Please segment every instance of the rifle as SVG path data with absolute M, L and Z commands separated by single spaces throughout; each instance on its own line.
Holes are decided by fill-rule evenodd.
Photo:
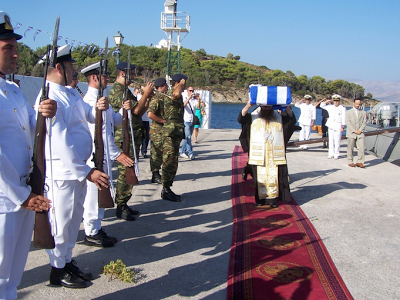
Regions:
M 123 126 L 122 130 L 123 134 L 123 153 L 129 156 L 129 148 L 130 142 L 129 144 L 130 139 L 129 134 L 129 126 L 130 124 L 132 142 L 135 161 L 135 169 L 132 167 L 126 167 L 126 183 L 132 185 L 138 185 L 138 180 L 137 176 L 136 171 L 138 165 L 137 160 L 132 126 L 131 119 L 131 111 L 127 111 L 126 109 L 123 109 L 123 122 L 122 126 Z M 124 91 L 123 101 L 122 105 L 128 98 L 128 93 L 129 91 L 127 82 L 130 82 L 130 50 L 128 53 L 128 58 L 127 69 L 125 70 Z
M 75 88 L 77 91 L 78 91 L 82 98 L 84 98 L 84 94 L 83 93 L 78 86 L 77 84 Z
M 104 160 L 104 152 L 103 129 L 103 111 L 96 108 L 95 129 L 94 143 L 95 145 L 95 151 L 93 159 L 95 167 L 98 171 L 104 172 L 103 164 Z M 114 207 L 114 202 L 111 196 L 110 189 L 109 187 L 105 188 L 104 187 L 100 190 L 98 190 L 98 208 L 110 208 Z M 103 90 L 101 82 L 102 76 L 107 74 L 107 58 L 108 42 L 108 38 L 106 38 L 105 47 L 104 54 L 105 52 L 104 59 L 100 59 L 99 75 L 98 79 L 99 81 L 98 94 L 97 101 L 103 96 Z M 103 66 L 103 60 L 104 62 L 104 69 Z
M 32 192 L 38 195 L 44 195 L 45 177 L 46 172 L 45 157 L 46 120 L 42 113 L 38 111 L 35 134 L 34 151 L 32 160 L 33 162 L 33 170 L 30 176 L 29 183 L 32 189 Z M 41 212 L 35 212 L 34 235 L 33 243 L 35 247 L 43 249 L 55 249 L 55 244 L 48 215 L 48 211 L 43 211 Z M 58 16 L 55 27 L 52 46 L 48 45 L 47 48 L 47 54 L 45 62 L 42 92 L 40 102 L 44 100 L 48 99 L 49 85 L 46 85 L 47 70 L 49 66 L 55 68 L 57 56 L 57 43 L 60 17 Z M 50 55 L 50 47 L 51 49 L 51 58 Z M 48 129 L 51 130 L 51 125 Z

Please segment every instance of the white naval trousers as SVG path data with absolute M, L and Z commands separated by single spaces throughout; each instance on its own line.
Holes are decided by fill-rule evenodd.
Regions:
M 340 151 L 341 133 L 341 129 L 335 130 L 329 128 L 328 133 L 329 139 L 328 158 L 335 157 L 333 158 L 338 158 L 339 156 Z
M 311 140 L 310 139 L 311 126 L 309 125 L 300 124 L 301 128 L 299 135 L 299 141 L 307 140 Z M 304 148 L 306 148 L 309 146 L 307 145 L 303 145 Z
M 96 185 L 91 182 L 87 182 L 87 192 L 84 204 L 83 223 L 86 236 L 91 236 L 96 235 L 101 228 L 101 221 L 104 217 L 104 213 L 105 209 L 98 207 L 98 189 Z
M 51 250 L 46 250 L 49 256 L 50 264 L 54 267 L 59 268 L 63 268 L 65 264 L 70 262 L 72 258 L 72 251 L 75 245 L 79 229 L 83 214 L 83 205 L 85 198 L 87 186 L 86 180 L 81 181 L 75 180 L 54 180 L 54 198 L 52 204 L 55 211 L 54 215 L 50 212 L 50 218 L 51 222 L 55 221 L 56 227 L 56 233 L 54 237 L 56 246 Z M 48 183 L 49 188 L 48 197 L 51 197 L 51 184 Z
M 17 287 L 20 283 L 27 259 L 31 242 L 34 222 L 34 212 L 24 208 L 22 208 L 16 212 L 0 213 L 0 299 L 13 299 L 17 298 Z
M 101 222 L 104 217 L 105 208 L 98 208 L 98 190 L 97 186 L 93 183 L 87 180 L 87 192 L 84 204 L 83 222 L 85 234 L 87 236 L 92 236 L 96 235 L 101 228 Z M 106 174 L 107 172 L 107 166 L 108 166 L 107 162 L 103 162 L 103 169 Z M 88 161 L 87 165 L 93 168 L 95 167 L 93 161 Z

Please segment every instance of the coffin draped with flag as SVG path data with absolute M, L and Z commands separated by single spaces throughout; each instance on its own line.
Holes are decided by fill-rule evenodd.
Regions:
M 254 85 L 250 85 L 249 92 L 249 98 L 251 104 L 264 105 L 271 105 L 274 109 L 278 109 L 283 108 L 287 106 L 291 103 L 292 99 L 290 87 L 284 86 L 268 86 Z

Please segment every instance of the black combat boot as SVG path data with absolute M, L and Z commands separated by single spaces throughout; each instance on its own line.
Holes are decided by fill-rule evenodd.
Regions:
M 75 260 L 71 260 L 71 262 L 67 263 L 66 264 L 64 268 L 64 270 L 65 270 L 74 275 L 77 276 L 85 281 L 89 281 L 94 279 L 92 274 L 89 272 L 86 273 L 79 269 Z
M 130 211 L 128 206 L 126 205 L 117 205 L 116 212 L 116 217 L 122 219 L 129 221 L 135 221 L 135 218 Z
M 181 197 L 172 192 L 173 191 L 169 188 L 171 187 L 163 187 L 162 192 L 161 190 L 161 195 L 162 199 L 174 202 L 181 202 Z
M 86 288 L 87 284 L 84 280 L 68 271 L 65 267 L 60 269 L 61 268 L 58 268 L 52 267 L 50 275 L 50 284 L 59 286 L 63 286 L 67 288 Z
M 161 177 L 158 171 L 152 173 L 152 177 L 151 181 L 152 183 L 156 183 L 161 184 Z

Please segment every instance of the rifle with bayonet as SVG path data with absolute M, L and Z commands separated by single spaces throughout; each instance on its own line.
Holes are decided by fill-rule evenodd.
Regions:
M 129 153 L 130 151 L 130 140 L 129 127 L 131 118 L 129 118 L 129 114 L 131 111 L 128 112 L 126 109 L 123 109 L 123 120 L 122 124 L 123 144 L 123 153 L 130 157 Z M 127 69 L 125 69 L 124 92 L 122 105 L 128 98 L 128 92 L 130 92 L 128 86 L 130 83 L 130 52 L 129 50 L 128 55 Z M 138 179 L 134 167 L 130 167 L 126 166 L 126 183 L 132 185 L 138 185 Z M 135 160 L 135 166 L 137 169 L 137 161 L 132 126 L 131 127 L 131 134 L 133 149 Z
M 33 163 L 33 170 L 30 176 L 29 182 L 33 193 L 44 196 L 45 188 L 46 166 L 45 151 L 46 129 L 46 118 L 38 111 L 37 118 L 33 157 L 32 159 Z M 43 249 L 53 249 L 55 245 L 54 239 L 52 233 L 48 215 L 48 211 L 44 211 L 40 212 L 35 212 L 34 235 L 33 242 L 35 247 Z M 49 87 L 46 83 L 47 71 L 48 67 L 55 68 L 57 56 L 57 43 L 60 17 L 57 17 L 53 38 L 53 44 L 47 46 L 47 53 L 44 66 L 44 76 L 43 80 L 42 93 L 40 98 L 40 102 L 44 100 L 48 99 Z M 52 128 L 48 128 L 49 131 Z
M 103 129 L 103 114 L 104 112 L 96 108 L 95 129 L 94 142 L 95 146 L 95 150 L 93 159 L 95 167 L 98 171 L 104 172 L 103 164 L 104 162 L 104 152 Z M 103 97 L 102 76 L 107 76 L 107 60 L 108 42 L 108 38 L 106 38 L 104 54 L 104 59 L 100 60 L 99 74 L 98 77 L 99 83 L 97 100 Z M 110 192 L 110 187 L 102 187 L 102 189 L 98 191 L 98 208 L 110 208 L 114 207 L 114 202 Z

